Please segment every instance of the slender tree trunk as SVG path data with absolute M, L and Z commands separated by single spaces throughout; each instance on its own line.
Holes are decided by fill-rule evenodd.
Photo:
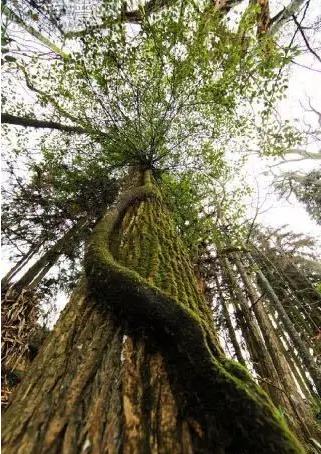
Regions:
M 265 275 L 271 286 L 281 302 L 293 324 L 304 341 L 312 347 L 311 338 L 315 332 L 315 327 L 311 326 L 307 319 L 309 315 L 303 305 L 302 300 L 298 298 L 289 283 L 287 274 L 271 260 L 267 260 L 265 254 L 255 248 L 259 252 L 255 255 L 258 257 L 258 263 L 264 275 Z
M 320 397 L 321 395 L 321 372 L 316 363 L 314 359 L 311 355 L 307 346 L 303 342 L 295 329 L 282 304 L 279 300 L 273 289 L 270 285 L 268 281 L 265 277 L 261 270 L 258 269 L 257 272 L 258 280 L 262 288 L 273 305 L 278 312 L 286 329 L 291 337 L 293 342 L 298 350 L 303 361 L 313 380 L 317 390 Z
M 51 247 L 34 263 L 18 281 L 14 283 L 9 292 L 18 295 L 22 292 L 21 291 L 31 285 L 40 273 L 42 279 L 55 263 L 61 254 L 69 250 L 74 238 L 80 234 L 81 230 L 85 228 L 88 223 L 86 220 L 81 219 L 72 227 Z M 39 278 L 36 283 L 39 283 Z
M 283 355 L 279 346 L 279 342 L 275 334 L 274 328 L 264 307 L 263 300 L 252 283 L 251 279 L 237 254 L 234 254 L 234 261 L 241 276 L 250 299 L 252 307 L 264 338 L 266 346 L 270 354 L 277 372 L 279 376 L 279 380 L 286 395 L 287 405 L 285 409 L 292 427 L 295 429 L 296 433 L 300 434 L 300 438 L 308 443 L 310 437 L 315 435 L 317 428 L 311 410 L 303 400 L 299 392 L 286 359 Z
M 316 332 L 321 326 L 321 296 L 306 277 L 302 271 L 293 263 L 289 263 L 288 268 L 286 274 L 289 282 L 297 298 L 303 299 L 302 305 L 308 318 L 311 325 L 311 329 Z
M 120 199 L 118 207 L 103 218 L 89 242 L 86 262 L 87 282 L 82 283 L 69 302 L 56 326 L 33 363 L 26 378 L 19 386 L 5 417 L 2 446 L 6 454 L 79 453 L 170 453 L 252 454 L 258 445 L 261 453 L 299 454 L 304 452 L 295 439 L 279 421 L 268 398 L 254 383 L 242 367 L 224 357 L 217 342 L 211 315 L 205 302 L 198 292 L 193 270 L 176 230 L 161 199 L 152 192 L 147 179 L 143 188 L 131 193 L 129 198 Z
M 261 379 L 261 385 L 268 393 L 276 406 L 287 407 L 287 399 L 284 393 L 283 387 L 268 351 L 266 347 L 253 314 L 250 309 L 246 298 L 239 284 L 229 261 L 226 257 L 221 257 L 220 261 L 224 273 L 232 291 L 235 295 L 234 299 L 238 316 L 242 329 L 242 333 L 244 337 L 250 354 L 251 360 L 256 371 Z
M 32 257 L 36 254 L 43 243 L 43 242 L 40 243 L 32 246 L 26 254 L 22 256 L 20 260 L 15 264 L 1 280 L 1 284 L 2 292 L 4 292 L 10 284 L 15 275 L 25 266 Z
M 237 359 L 241 364 L 246 365 L 239 343 L 236 336 L 235 330 L 233 326 L 229 311 L 228 304 L 225 299 L 221 289 L 221 287 L 218 279 L 216 275 L 214 278 L 215 279 L 216 287 L 219 298 L 223 311 L 224 319 L 228 332 L 229 337 L 233 346 L 234 351 Z
M 294 346 L 290 343 L 288 338 L 284 335 L 284 327 L 280 320 L 280 318 L 276 318 L 273 313 L 273 311 L 269 311 L 270 315 L 277 327 L 279 333 L 280 343 L 283 347 L 285 352 L 285 356 L 288 358 L 288 362 L 291 363 L 291 370 L 294 371 L 298 383 L 304 383 L 301 387 L 303 393 L 307 395 L 307 399 L 313 396 L 317 396 L 311 382 L 306 375 L 306 371 L 303 366 L 301 358 L 296 354 L 294 350 Z M 283 338 L 283 343 L 281 340 Z
M 79 235 L 86 224 L 86 221 L 82 220 L 76 224 L 62 237 L 41 257 L 36 261 L 18 281 L 4 288 L 1 309 L 2 333 L 1 355 L 2 373 L 2 405 L 7 405 L 7 400 L 17 380 L 9 377 L 15 377 L 21 366 L 25 369 L 29 348 L 29 339 L 33 331 L 36 327 L 39 316 L 39 298 L 34 290 L 43 278 L 49 271 L 61 254 L 73 247 L 75 237 Z M 25 265 L 38 250 L 37 245 L 11 273 L 11 277 L 16 273 L 21 266 Z
M 269 311 L 269 316 L 273 321 L 276 326 L 276 333 L 278 337 L 279 341 L 279 345 L 282 351 L 283 356 L 285 357 L 289 365 L 297 383 L 298 383 L 300 390 L 307 400 L 311 399 L 311 397 L 313 392 L 312 383 L 307 383 L 305 375 L 306 374 L 302 375 L 301 370 L 297 363 L 298 358 L 294 356 L 290 346 L 282 331 L 282 326 Z

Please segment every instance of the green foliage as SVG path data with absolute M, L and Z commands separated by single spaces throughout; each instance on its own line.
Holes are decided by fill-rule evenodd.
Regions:
M 78 49 L 67 59 L 54 62 L 47 68 L 35 61 L 26 69 L 24 65 L 18 64 L 29 87 L 34 90 L 41 104 L 51 108 L 57 116 L 67 119 L 84 127 L 92 140 L 102 146 L 102 151 L 111 165 L 141 164 L 159 168 L 204 166 L 203 153 L 208 142 L 228 148 L 229 137 L 244 139 L 251 129 L 250 110 L 244 111 L 245 103 L 253 103 L 254 99 L 264 100 L 267 93 L 265 85 L 275 77 L 285 57 L 281 50 L 271 49 L 267 58 L 261 43 L 257 41 L 254 30 L 255 7 L 249 8 L 237 32 L 230 31 L 213 8 L 202 6 L 196 8 L 194 2 L 179 2 L 160 13 L 143 17 L 141 29 L 127 33 L 123 23 L 115 21 L 115 11 L 111 8 L 105 12 L 103 31 L 98 28 L 73 40 L 70 47 Z
M 130 31 L 121 20 L 121 2 L 110 3 L 101 17 L 104 28 L 91 23 L 86 32 L 72 38 L 66 43 L 70 50 L 70 57 L 49 62 L 33 57 L 27 66 L 20 56 L 10 67 L 17 67 L 21 78 L 33 95 L 33 108 L 21 102 L 18 97 L 9 96 L 7 109 L 18 113 L 36 111 L 49 113 L 53 120 L 80 125 L 88 133 L 81 138 L 68 137 L 61 133 L 50 133 L 34 140 L 33 148 L 40 156 L 39 161 L 31 166 L 32 184 L 43 188 L 53 211 L 73 218 L 84 211 L 97 215 L 110 199 L 108 193 L 112 178 L 120 179 L 129 166 L 136 165 L 151 168 L 161 174 L 168 200 L 175 214 L 177 224 L 191 251 L 197 251 L 198 244 L 220 234 L 208 217 L 219 197 L 221 210 L 229 211 L 228 225 L 240 218 L 242 210 L 234 208 L 240 200 L 240 194 L 248 189 L 225 190 L 226 182 L 237 174 L 235 168 L 230 169 L 225 157 L 241 153 L 250 141 L 260 140 L 261 129 L 257 138 L 256 119 L 264 112 L 268 123 L 273 104 L 283 89 L 284 80 L 279 78 L 279 69 L 286 63 L 289 53 L 277 48 L 269 36 L 258 42 L 256 35 L 256 23 L 257 7 L 251 5 L 244 14 L 237 30 L 233 31 L 217 12 L 206 4 L 182 0 L 159 12 L 147 15 L 141 8 L 142 24 Z M 16 156 L 29 155 L 24 134 L 17 133 Z M 5 94 L 15 94 L 9 77 L 5 87 Z M 293 139 L 283 131 L 279 136 L 288 143 Z M 253 112 L 252 106 L 255 102 L 259 107 Z
M 305 206 L 307 210 L 310 215 L 317 223 L 321 224 L 321 170 L 315 170 L 305 175 L 303 179 L 296 180 L 295 174 L 293 179 L 289 178 L 289 182 L 291 187 L 299 201 L 301 201 Z
M 321 296 L 321 282 L 319 282 L 315 284 L 315 288 L 320 294 Z
M 258 129 L 261 136 L 261 154 L 268 156 L 283 156 L 288 150 L 301 143 L 302 139 L 302 134 L 286 120 L 283 124 L 269 117 L 269 111 L 264 111 L 264 116 L 266 119 Z

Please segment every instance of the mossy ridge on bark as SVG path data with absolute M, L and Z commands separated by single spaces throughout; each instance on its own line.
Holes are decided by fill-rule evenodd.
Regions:
M 118 207 L 104 217 L 94 231 L 86 256 L 86 271 L 93 292 L 102 303 L 106 303 L 106 299 L 101 295 L 108 295 L 108 300 L 114 302 L 108 308 L 119 313 L 133 324 L 151 331 L 163 343 L 164 351 L 170 362 L 176 364 L 192 397 L 193 392 L 201 402 L 202 411 L 215 414 L 222 428 L 230 430 L 231 445 L 226 452 L 234 452 L 238 448 L 249 453 L 258 448 L 262 453 L 304 453 L 296 438 L 288 431 L 283 419 L 274 408 L 268 397 L 252 380 L 245 369 L 237 363 L 224 358 L 209 322 L 202 312 L 202 306 L 194 309 L 183 304 L 170 293 L 170 289 L 163 290 L 143 277 L 138 272 L 123 265 L 116 260 L 110 251 L 109 246 L 121 224 L 128 206 L 135 204 L 140 205 L 143 200 L 156 204 L 161 202 L 160 196 L 150 183 L 133 191 L 122 200 Z M 171 354 L 166 353 L 166 344 L 171 346 Z

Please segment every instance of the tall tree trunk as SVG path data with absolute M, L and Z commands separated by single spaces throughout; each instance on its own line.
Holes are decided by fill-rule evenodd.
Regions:
M 12 403 L 6 412 L 3 436 L 4 453 L 58 453 L 67 454 L 80 453 L 177 453 L 252 454 L 257 447 L 262 454 L 276 452 L 283 454 L 304 453 L 302 448 L 280 420 L 267 396 L 256 386 L 243 367 L 224 357 L 216 338 L 211 315 L 205 302 L 198 292 L 193 270 L 176 230 L 159 195 L 147 175 L 145 185 L 132 190 L 121 198 L 117 207 L 105 216 L 95 230 L 89 243 L 86 261 L 87 281 L 80 286 L 65 309 L 52 334 L 48 338 L 23 381 L 19 386 Z
M 308 399 L 312 396 L 316 397 L 316 393 L 311 381 L 307 378 L 306 371 L 301 359 L 295 351 L 295 349 L 293 345 L 285 334 L 284 331 L 284 327 L 280 319 L 274 316 L 273 310 L 270 310 L 270 315 L 274 322 L 277 327 L 279 333 L 280 343 L 283 347 L 285 352 L 285 356 L 288 358 L 288 362 L 292 365 L 291 369 L 294 373 L 298 382 L 299 383 L 303 382 L 301 388 L 303 393 L 306 394 Z
M 46 252 L 35 262 L 17 282 L 8 285 L 4 288 L 1 309 L 2 333 L 1 355 L 2 373 L 2 405 L 6 405 L 8 397 L 17 381 L 16 376 L 22 365 L 26 364 L 29 348 L 29 339 L 37 325 L 39 314 L 39 298 L 37 294 L 34 290 L 43 278 L 49 271 L 62 253 L 67 251 L 74 246 L 75 237 L 80 235 L 88 222 L 80 220 L 66 233 Z M 11 273 L 11 279 L 17 271 L 19 267 L 26 264 L 39 249 L 36 245 L 24 259 Z
M 41 242 L 30 247 L 30 248 L 27 253 L 23 255 L 20 259 L 8 272 L 1 280 L 1 288 L 3 294 L 6 291 L 12 280 L 16 275 L 28 262 L 32 257 L 36 254 L 43 243 L 44 242 Z
M 242 333 L 245 339 L 247 346 L 255 371 L 258 373 L 261 386 L 266 390 L 277 407 L 288 407 L 288 401 L 284 392 L 283 387 L 270 355 L 266 347 L 253 313 L 250 309 L 244 293 L 236 277 L 230 261 L 225 257 L 221 257 L 220 261 L 222 266 L 223 271 L 228 281 L 232 291 L 235 295 L 234 299 L 238 316 L 242 329 Z
M 61 254 L 68 251 L 72 246 L 74 238 L 80 235 L 82 230 L 85 228 L 88 223 L 85 219 L 81 219 L 72 227 L 51 247 L 34 263 L 18 281 L 14 283 L 9 292 L 19 295 L 23 289 L 27 288 L 41 272 L 42 279 L 55 263 Z M 45 268 L 46 273 L 42 273 Z
M 312 284 L 309 280 L 299 268 L 292 262 L 290 262 L 285 270 L 289 283 L 293 290 L 296 295 L 296 297 L 302 301 L 301 307 L 303 307 L 311 327 L 314 332 L 321 328 L 321 297 L 319 292 L 314 288 Z
M 248 293 L 252 306 L 254 312 L 264 338 L 266 346 L 270 354 L 277 372 L 279 376 L 279 380 L 286 395 L 287 405 L 285 409 L 289 418 L 291 425 L 300 436 L 300 438 L 308 442 L 311 436 L 315 436 L 317 429 L 311 410 L 303 400 L 299 392 L 286 359 L 283 355 L 271 321 L 265 309 L 263 300 L 252 283 L 251 279 L 237 254 L 233 254 L 235 263 Z
M 315 392 L 313 390 L 312 384 L 307 378 L 305 372 L 302 368 L 299 358 L 294 354 L 292 345 L 290 345 L 289 341 L 285 335 L 284 336 L 283 326 L 280 322 L 280 320 L 275 317 L 272 311 L 268 311 L 271 318 L 276 327 L 277 333 L 279 340 L 279 344 L 283 354 L 290 366 L 292 372 L 299 386 L 301 391 L 304 395 L 307 400 L 310 400 L 312 396 L 315 396 Z
M 219 299 L 223 310 L 224 320 L 225 321 L 231 343 L 232 343 L 236 358 L 241 364 L 246 365 L 240 346 L 236 336 L 236 333 L 232 323 L 231 316 L 230 316 L 228 304 L 222 292 L 220 283 L 217 276 L 214 276 L 214 278 Z
M 300 298 L 298 298 L 288 280 L 288 276 L 278 264 L 271 260 L 266 258 L 265 254 L 255 248 L 258 252 L 255 254 L 255 258 L 261 269 L 261 270 L 266 277 L 274 291 L 283 305 L 290 319 L 304 341 L 313 348 L 311 338 L 315 332 L 315 326 L 311 326 L 308 320 L 309 314 L 304 307 Z
M 285 328 L 288 332 L 291 337 L 294 344 L 299 352 L 302 359 L 313 380 L 319 396 L 321 396 L 321 372 L 316 363 L 314 359 L 310 353 L 308 348 L 301 339 L 294 327 L 282 304 L 279 300 L 273 289 L 264 275 L 260 269 L 257 269 L 257 273 L 258 281 L 276 310 L 277 310 L 280 316 Z

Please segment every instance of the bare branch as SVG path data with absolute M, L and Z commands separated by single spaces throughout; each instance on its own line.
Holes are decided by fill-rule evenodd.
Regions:
M 305 43 L 308 50 L 321 62 L 321 58 L 320 57 L 311 47 L 301 25 L 298 21 L 295 15 L 293 14 L 292 16 L 295 23 Z

